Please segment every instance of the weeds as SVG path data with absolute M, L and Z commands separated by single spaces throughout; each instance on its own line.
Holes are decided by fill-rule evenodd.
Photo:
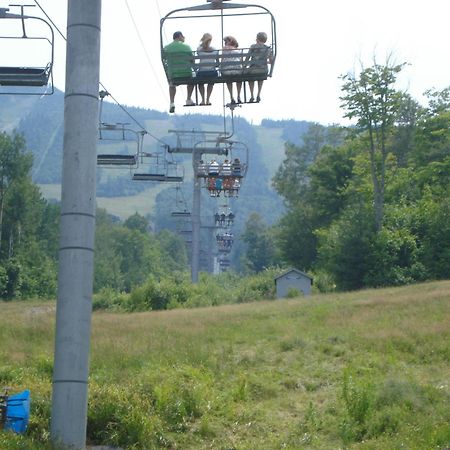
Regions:
M 344 372 L 342 387 L 342 397 L 344 404 L 346 415 L 343 420 L 341 428 L 343 441 L 347 443 L 354 441 L 361 441 L 367 432 L 367 422 L 372 412 L 374 400 L 374 389 L 372 384 L 364 380 L 357 381 L 352 373 L 347 368 Z
M 441 450 L 450 447 L 450 370 L 448 365 L 449 343 L 450 282 L 402 288 L 313 297 L 307 304 L 293 300 L 242 304 L 207 308 L 126 314 L 115 312 L 94 313 L 88 412 L 88 443 L 137 450 L 165 448 L 189 450 L 224 449 L 311 449 L 366 448 L 382 450 L 399 448 Z M 28 302 L 1 304 L 0 325 L 3 341 L 0 368 L 0 385 L 12 386 L 13 392 L 28 387 L 32 394 L 30 425 L 25 437 L 0 432 L 0 449 L 49 450 L 52 357 L 54 317 L 50 314 L 37 317 L 28 315 Z M 218 293 L 235 279 L 230 276 L 214 287 L 207 281 L 197 292 L 207 288 L 216 302 L 224 301 Z M 39 345 L 34 346 L 27 337 L 30 327 L 39 339 Z M 182 287 L 176 290 L 178 301 L 184 301 Z

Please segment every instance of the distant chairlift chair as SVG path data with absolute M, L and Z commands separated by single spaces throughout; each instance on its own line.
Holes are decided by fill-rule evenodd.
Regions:
M 164 158 L 161 163 L 158 158 L 156 160 L 149 164 L 149 171 L 147 172 L 134 173 L 132 179 L 132 180 L 137 181 L 146 181 L 169 182 L 177 182 L 181 183 L 184 179 L 184 168 L 177 163 L 173 161 L 169 161 Z
M 124 167 L 137 168 L 142 145 L 143 136 L 144 132 L 139 132 L 125 127 L 124 123 L 113 124 L 101 123 L 99 129 L 99 141 L 103 143 L 107 142 L 109 146 L 117 146 L 117 144 L 123 145 L 127 148 L 128 144 L 133 145 L 134 150 L 133 153 L 99 153 L 97 156 L 97 164 L 100 166 L 106 166 L 119 168 Z

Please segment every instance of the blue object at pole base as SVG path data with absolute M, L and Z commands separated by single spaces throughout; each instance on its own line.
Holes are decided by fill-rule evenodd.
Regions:
M 4 427 L 5 430 L 9 430 L 22 435 L 26 430 L 28 424 L 30 413 L 30 390 L 26 390 L 22 392 L 11 396 L 10 395 L 7 401 L 7 410 L 6 421 Z

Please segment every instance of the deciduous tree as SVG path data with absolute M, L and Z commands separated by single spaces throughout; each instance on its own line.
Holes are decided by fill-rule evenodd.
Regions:
M 273 240 L 270 231 L 264 223 L 261 217 L 256 213 L 252 213 L 246 223 L 245 231 L 242 235 L 242 240 L 247 244 L 246 257 L 246 264 L 250 269 L 252 271 L 259 272 L 273 265 L 275 256 Z
M 342 106 L 346 112 L 344 116 L 350 119 L 356 119 L 356 130 L 365 135 L 370 161 L 370 168 L 373 187 L 375 221 L 377 230 L 381 230 L 384 212 L 384 203 L 386 160 L 390 149 L 389 144 L 402 102 L 402 93 L 395 89 L 397 76 L 405 64 L 393 64 L 388 60 L 384 66 L 375 61 L 372 67 L 362 68 L 360 75 L 348 74 L 342 76 L 343 84 Z

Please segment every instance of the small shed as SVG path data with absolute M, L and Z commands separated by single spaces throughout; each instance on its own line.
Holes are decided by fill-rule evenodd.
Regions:
M 276 298 L 283 298 L 287 297 L 290 289 L 295 289 L 307 296 L 311 295 L 311 287 L 314 279 L 307 274 L 301 271 L 294 268 L 292 268 L 279 275 L 275 278 L 276 292 Z

